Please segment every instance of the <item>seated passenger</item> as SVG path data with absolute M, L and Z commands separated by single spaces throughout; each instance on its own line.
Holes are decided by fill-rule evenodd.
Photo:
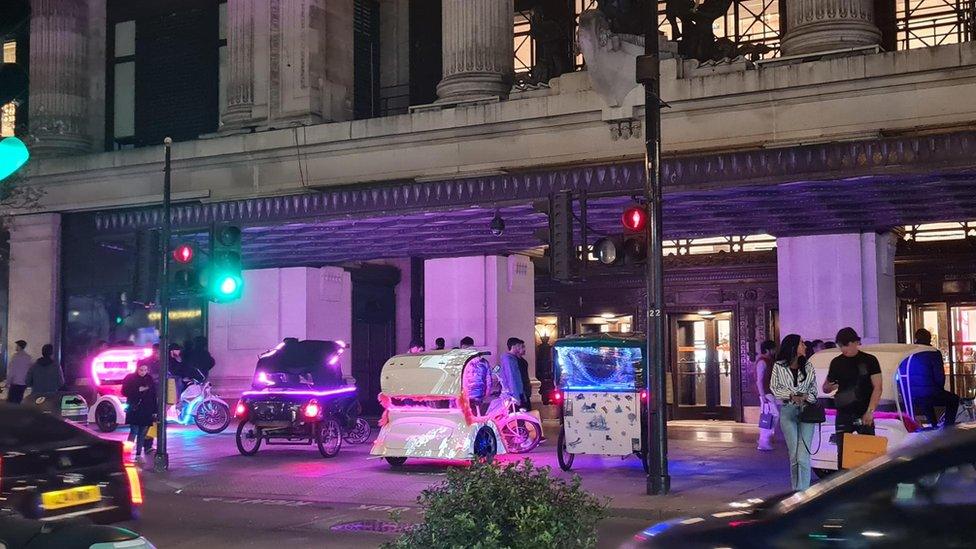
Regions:
M 487 405 L 491 398 L 490 392 L 491 384 L 491 377 L 490 368 L 487 362 L 484 358 L 478 358 L 469 362 L 464 371 L 462 381 L 463 385 L 463 389 L 468 398 L 472 411 L 479 416 L 484 414 L 487 408 Z
M 945 427 L 954 426 L 960 401 L 956 394 L 945 390 L 945 372 L 941 352 L 938 350 L 938 360 L 931 360 L 913 367 L 908 371 L 912 403 L 917 413 L 921 413 L 928 417 L 930 423 L 934 426 L 939 422 L 935 410 L 935 406 L 943 406 L 945 410 Z M 915 344 L 931 346 L 931 333 L 923 328 L 915 332 Z

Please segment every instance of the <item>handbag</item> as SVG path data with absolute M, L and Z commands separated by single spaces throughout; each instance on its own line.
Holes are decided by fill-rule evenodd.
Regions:
M 818 402 L 814 403 L 808 403 L 804 405 L 799 414 L 798 418 L 800 423 L 805 423 L 820 424 L 826 422 L 826 414 L 825 409 L 821 403 Z
M 769 404 L 764 401 L 761 408 L 761 413 L 759 419 L 759 428 L 768 430 L 773 429 L 774 425 L 774 415 L 768 411 Z

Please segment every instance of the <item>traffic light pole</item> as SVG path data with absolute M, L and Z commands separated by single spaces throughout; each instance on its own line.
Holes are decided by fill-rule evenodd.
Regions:
M 638 56 L 636 70 L 637 80 L 645 88 L 645 176 L 644 197 L 649 216 L 645 229 L 648 246 L 648 256 L 645 265 L 645 274 L 647 323 L 645 356 L 646 360 L 645 381 L 648 396 L 647 415 L 644 428 L 648 463 L 646 490 L 648 495 L 662 495 L 670 492 L 670 476 L 668 470 L 665 402 L 664 327 L 662 201 L 660 174 L 661 123 L 660 108 L 660 63 L 657 24 L 658 19 L 657 2 L 645 1 L 644 6 L 645 44 L 644 55 Z
M 162 245 L 162 267 L 159 297 L 160 307 L 159 374 L 158 420 L 157 449 L 154 458 L 154 470 L 159 473 L 168 470 L 169 460 L 167 445 L 166 418 L 169 365 L 169 314 L 170 304 L 169 271 L 171 228 L 171 138 L 167 137 L 164 141 L 165 152 L 163 194 L 163 220 L 161 241 Z

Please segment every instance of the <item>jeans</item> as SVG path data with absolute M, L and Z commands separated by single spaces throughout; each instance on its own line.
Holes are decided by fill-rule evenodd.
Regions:
M 22 402 L 24 394 L 26 389 L 26 385 L 11 384 L 8 388 L 8 403 L 18 404 Z
M 141 456 L 145 444 L 145 440 L 149 427 L 148 425 L 130 425 L 130 431 L 128 437 L 129 442 L 135 441 L 135 451 L 137 456 Z
M 785 441 L 787 445 L 790 461 L 791 489 L 798 491 L 807 489 L 810 485 L 811 471 L 810 447 L 815 429 L 815 425 L 811 423 L 801 423 L 799 419 L 800 407 L 791 403 L 783 405 L 780 409 L 780 423 Z
M 945 421 L 944 426 L 948 427 L 955 424 L 957 414 L 960 403 L 959 397 L 955 394 L 944 390 L 942 390 L 930 398 L 923 399 L 919 399 L 919 403 L 915 407 L 926 415 L 933 426 L 937 424 L 938 418 L 935 412 L 935 406 L 942 405 L 945 409 Z

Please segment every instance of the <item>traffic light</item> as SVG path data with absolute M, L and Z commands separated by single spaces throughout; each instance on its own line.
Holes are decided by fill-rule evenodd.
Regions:
M 241 296 L 243 289 L 243 283 L 241 253 L 241 231 L 239 227 L 233 226 L 225 226 L 216 229 L 213 236 L 212 252 L 207 274 L 207 288 L 210 299 L 217 302 L 225 302 L 237 299 Z
M 171 287 L 175 293 L 197 295 L 203 288 L 201 281 L 201 271 L 199 264 L 197 249 L 192 242 L 183 242 L 174 247 L 170 255 L 173 260 Z
M 647 258 L 647 245 L 645 230 L 648 219 L 647 209 L 638 205 L 633 205 L 626 208 L 621 217 L 624 235 L 601 238 L 594 245 L 593 252 L 599 262 L 604 265 L 629 264 L 641 263 Z
M 575 274 L 578 261 L 574 241 L 573 196 L 568 190 L 552 194 L 548 200 L 536 202 L 534 208 L 548 216 L 548 228 L 537 233 L 537 237 L 548 244 L 548 251 L 550 262 L 550 276 L 556 281 L 570 281 Z
M 15 137 L 7 137 L 0 140 L 0 182 L 17 172 L 29 160 L 29 152 L 25 144 L 19 139 Z

